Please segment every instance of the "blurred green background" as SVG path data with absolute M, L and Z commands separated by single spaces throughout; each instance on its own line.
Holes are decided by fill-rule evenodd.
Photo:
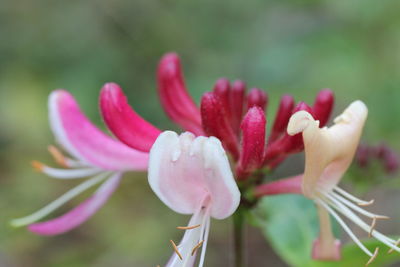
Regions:
M 164 264 L 172 253 L 168 239 L 179 240 L 181 234 L 174 226 L 187 224 L 188 217 L 174 214 L 157 199 L 148 187 L 145 174 L 127 174 L 121 186 L 108 203 L 91 220 L 72 232 L 56 237 L 42 237 L 34 235 L 23 229 L 12 229 L 8 224 L 9 219 L 26 215 L 40 208 L 73 186 L 76 182 L 53 180 L 31 170 L 29 163 L 32 159 L 53 163 L 46 151 L 47 145 L 55 143 L 47 122 L 47 96 L 54 89 L 63 88 L 72 92 L 87 115 L 98 125 L 104 128 L 98 112 L 97 101 L 100 88 L 106 82 L 114 81 L 120 84 L 127 94 L 131 105 L 144 117 L 162 129 L 177 129 L 163 113 L 156 94 L 155 71 L 158 61 L 165 52 L 176 51 L 181 56 L 188 88 L 197 102 L 203 92 L 211 89 L 215 80 L 220 77 L 245 80 L 250 87 L 256 86 L 266 90 L 270 96 L 268 119 L 272 118 L 280 96 L 285 93 L 292 93 L 297 100 L 304 100 L 311 103 L 317 91 L 327 87 L 334 90 L 337 99 L 336 114 L 355 98 L 365 100 L 370 113 L 363 137 L 366 142 L 377 143 L 384 140 L 396 149 L 400 149 L 400 15 L 400 1 L 390 0 L 252 0 L 248 1 L 182 0 L 112 0 L 77 1 L 31 0 L 4 1 L 0 5 L 0 266 L 74 266 L 153 266 Z M 211 238 L 207 254 L 207 266 L 230 266 L 231 256 L 230 220 L 212 222 Z M 265 242 L 259 230 L 249 227 L 247 244 L 248 266 L 285 266 Z M 400 200 L 396 189 L 375 190 L 370 195 L 381 201 L 381 212 L 390 215 L 394 222 L 382 224 L 384 232 L 399 233 L 400 210 L 394 208 Z M 278 177 L 302 171 L 301 161 L 294 159 L 276 172 Z M 51 216 L 65 212 L 87 196 L 86 193 Z

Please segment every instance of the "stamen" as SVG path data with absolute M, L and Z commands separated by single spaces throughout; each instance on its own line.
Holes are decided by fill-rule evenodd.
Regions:
M 43 172 L 43 170 L 45 167 L 46 166 L 42 163 L 38 161 L 35 160 L 31 162 L 32 167 L 37 171 L 39 172 Z
M 317 198 L 316 201 L 328 211 L 336 220 L 342 227 L 347 233 L 350 237 L 365 253 L 371 257 L 373 257 L 373 255 L 361 242 L 354 234 L 350 229 L 335 211 L 331 208 L 323 201 L 322 200 Z
M 367 206 L 372 205 L 375 201 L 376 200 L 372 199 L 368 202 L 358 202 L 357 205 L 362 206 Z
M 88 180 L 87 180 L 75 187 L 65 193 L 57 199 L 47 205 L 41 209 L 32 214 L 22 218 L 15 219 L 10 222 L 13 227 L 18 227 L 33 223 L 39 220 L 44 217 L 70 200 L 86 190 L 99 183 L 105 179 L 111 173 L 103 173 Z
M 368 237 L 370 238 L 372 234 L 372 232 L 373 232 L 376 225 L 377 218 L 375 217 L 374 216 L 372 223 L 370 227 L 370 232 L 369 230 Z
M 48 148 L 49 153 L 50 153 L 56 162 L 63 167 L 67 168 L 70 166 L 68 166 L 66 158 L 59 149 L 52 145 L 49 145 Z
M 373 255 L 366 264 L 365 266 L 367 266 L 373 262 L 375 260 L 377 256 L 379 251 L 379 247 L 376 247 L 376 248 Z
M 176 245 L 173 240 L 170 240 L 170 242 L 172 245 L 175 252 L 178 256 L 180 259 L 181 260 L 183 260 L 183 258 Z
M 362 206 L 362 205 L 366 206 L 370 205 L 374 203 L 374 199 L 373 199 L 369 201 L 362 200 L 354 196 L 340 188 L 336 186 L 333 189 L 339 193 L 343 196 L 352 201 Z
M 333 208 L 334 208 L 349 219 L 353 221 L 356 224 L 362 229 L 368 233 L 370 230 L 370 226 L 367 224 L 343 204 L 336 200 L 332 200 L 335 202 L 331 203 L 331 204 Z M 390 238 L 375 230 L 371 234 L 372 236 L 384 244 L 400 253 L 400 249 L 399 247 L 393 245 L 397 242 L 396 241 Z M 328 205 L 324 203 L 329 209 L 331 208 Z
M 192 255 L 193 256 L 197 250 L 198 249 L 200 248 L 204 241 L 203 240 L 199 242 L 192 250 L 191 256 Z
M 177 229 L 184 230 L 189 230 L 197 228 L 201 226 L 201 224 L 197 224 L 199 225 L 187 226 L 180 226 L 176 227 Z
M 350 208 L 360 213 L 361 214 L 370 218 L 383 219 L 389 219 L 389 217 L 388 216 L 380 215 L 375 214 L 367 211 L 355 205 L 346 199 L 337 194 L 333 193 L 328 193 L 322 192 L 322 193 L 334 202 L 339 201 Z
M 43 164 L 35 162 L 33 166 L 39 168 L 40 166 L 42 172 L 50 177 L 60 179 L 77 179 L 86 177 L 98 174 L 102 172 L 102 170 L 92 167 L 87 168 L 65 169 L 61 169 L 49 167 Z
M 395 242 L 394 247 L 395 245 L 397 248 L 400 243 L 400 239 L 399 239 Z M 388 252 L 388 254 L 392 253 L 394 250 L 392 247 Z

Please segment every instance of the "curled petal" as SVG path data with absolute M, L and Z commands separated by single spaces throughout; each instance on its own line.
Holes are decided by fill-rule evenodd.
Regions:
M 282 137 L 275 141 L 271 143 L 269 143 L 265 151 L 264 159 L 270 168 L 275 167 L 284 160 L 287 155 L 292 153 L 296 153 L 302 151 L 304 146 L 301 134 L 298 134 L 301 132 L 289 134 L 290 132 L 289 127 L 286 134 L 285 132 Z M 312 114 L 312 110 L 310 106 L 303 102 L 299 102 L 294 109 L 292 114 L 296 112 L 301 110 L 306 111 Z
M 148 163 L 148 153 L 141 152 L 133 149 L 118 141 L 106 135 L 90 122 L 86 116 L 81 111 L 72 95 L 63 90 L 58 90 L 51 93 L 49 100 L 49 110 L 50 124 L 53 132 L 58 142 L 71 154 L 83 162 L 93 166 L 108 170 L 146 170 Z
M 55 219 L 50 220 L 45 222 L 37 223 L 29 225 L 28 228 L 31 232 L 41 235 L 56 235 L 64 233 L 73 229 L 85 222 L 87 220 L 104 205 L 109 198 L 118 186 L 120 181 L 121 175 L 119 172 L 111 177 L 105 182 L 101 186 L 91 197 L 67 213 Z
M 114 133 L 117 138 L 132 148 L 142 151 L 148 152 L 161 131 L 138 115 L 128 104 L 127 99 L 122 90 L 117 84 L 111 83 L 106 83 L 102 89 L 100 96 L 100 107 L 103 118 L 109 129 Z
M 153 190 L 162 201 L 169 207 L 178 213 L 189 214 L 193 214 L 198 208 L 199 203 L 203 203 L 203 200 L 209 196 L 210 200 L 210 208 L 211 216 L 218 219 L 222 219 L 231 215 L 236 209 L 240 200 L 240 193 L 232 174 L 228 160 L 219 140 L 213 137 L 208 138 L 204 137 L 199 137 L 195 138 L 191 133 L 185 133 L 178 137 L 176 133 L 170 131 L 166 131 L 159 136 L 150 152 L 149 172 L 148 176 L 150 185 Z
M 162 57 L 158 67 L 157 77 L 158 83 L 158 90 L 162 106 L 170 118 L 184 129 L 194 133 L 197 135 L 204 135 L 201 126 L 201 118 L 199 109 L 188 93 L 184 81 L 179 57 L 174 53 L 168 53 Z
M 360 101 L 355 101 L 339 116 L 335 120 L 335 124 L 329 128 L 319 128 L 319 122 L 313 119 L 311 115 L 305 111 L 300 111 L 294 114 L 289 121 L 288 130 L 288 134 L 294 134 L 302 132 L 304 142 L 306 162 L 305 163 L 305 170 L 303 182 L 303 191 L 306 196 L 312 198 L 317 184 L 328 191 L 338 183 L 340 179 L 351 163 L 357 148 L 362 131 L 368 112 L 364 103 Z

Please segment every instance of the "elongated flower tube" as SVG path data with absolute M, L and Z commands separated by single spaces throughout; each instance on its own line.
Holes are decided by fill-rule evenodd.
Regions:
M 280 193 L 302 193 L 316 203 L 320 220 L 320 234 L 313 247 L 313 258 L 323 260 L 336 260 L 340 258 L 339 241 L 335 239 L 332 233 L 329 218 L 329 214 L 336 220 L 362 250 L 371 257 L 367 265 L 377 256 L 378 250 L 371 252 L 359 240 L 342 219 L 340 214 L 353 222 L 370 235 L 389 247 L 393 250 L 400 251 L 397 246 L 398 242 L 382 234 L 374 229 L 378 219 L 387 219 L 388 217 L 366 211 L 361 207 L 371 205 L 374 201 L 365 201 L 357 198 L 337 186 L 353 160 L 367 115 L 367 109 L 363 102 L 355 101 L 339 116 L 334 120 L 335 124 L 329 128 L 319 128 L 319 121 L 315 120 L 307 111 L 299 111 L 290 118 L 287 131 L 291 135 L 302 133 L 305 149 L 305 168 L 304 175 L 281 180 L 258 187 L 255 192 L 257 196 Z M 372 220 L 371 226 L 358 216 L 364 216 Z
M 176 212 L 184 214 L 193 214 L 187 227 L 177 227 L 186 230 L 182 241 L 177 245 L 171 240 L 175 252 L 168 262 L 166 267 L 185 267 L 194 266 L 195 256 L 201 245 L 202 249 L 199 266 L 203 266 L 210 224 L 210 218 L 223 219 L 233 214 L 240 202 L 240 193 L 233 177 L 227 157 L 219 140 L 213 137 L 197 137 L 187 132 L 180 135 L 170 131 L 165 131 L 158 137 L 150 152 L 149 171 L 148 176 L 150 186 L 159 198 L 170 208 Z
M 109 128 L 120 141 L 135 149 L 148 152 L 161 131 L 138 115 L 128 104 L 127 99 L 122 90 L 116 83 L 108 83 L 103 86 L 100 95 L 100 108 L 105 122 Z
M 184 129 L 194 133 L 197 135 L 202 135 L 203 131 L 201 127 L 201 120 L 199 108 L 198 108 L 188 92 L 185 85 L 182 71 L 179 57 L 174 53 L 169 53 L 164 55 L 159 64 L 157 73 L 158 89 L 159 94 L 162 106 L 170 118 Z
M 14 220 L 10 223 L 15 226 L 29 225 L 28 229 L 35 233 L 43 235 L 54 235 L 66 232 L 80 225 L 93 215 L 108 199 L 119 185 L 122 172 L 146 170 L 148 165 L 148 153 L 137 151 L 106 135 L 93 125 L 81 111 L 73 96 L 64 90 L 56 90 L 49 96 L 49 113 L 50 125 L 57 141 L 72 157 L 64 156 L 56 147 L 50 146 L 49 151 L 63 168 L 53 168 L 36 161 L 32 163 L 35 168 L 53 178 L 60 179 L 75 179 L 87 177 L 93 177 L 86 180 L 40 210 L 26 217 Z M 100 183 L 103 183 L 91 197 L 67 213 L 57 218 L 45 222 L 35 223 L 79 194 Z

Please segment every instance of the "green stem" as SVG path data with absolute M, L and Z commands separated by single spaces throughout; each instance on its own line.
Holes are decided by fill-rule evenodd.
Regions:
M 244 267 L 244 243 L 243 245 L 244 237 L 244 214 L 241 208 L 239 208 L 235 213 L 233 216 L 234 230 L 234 267 Z

